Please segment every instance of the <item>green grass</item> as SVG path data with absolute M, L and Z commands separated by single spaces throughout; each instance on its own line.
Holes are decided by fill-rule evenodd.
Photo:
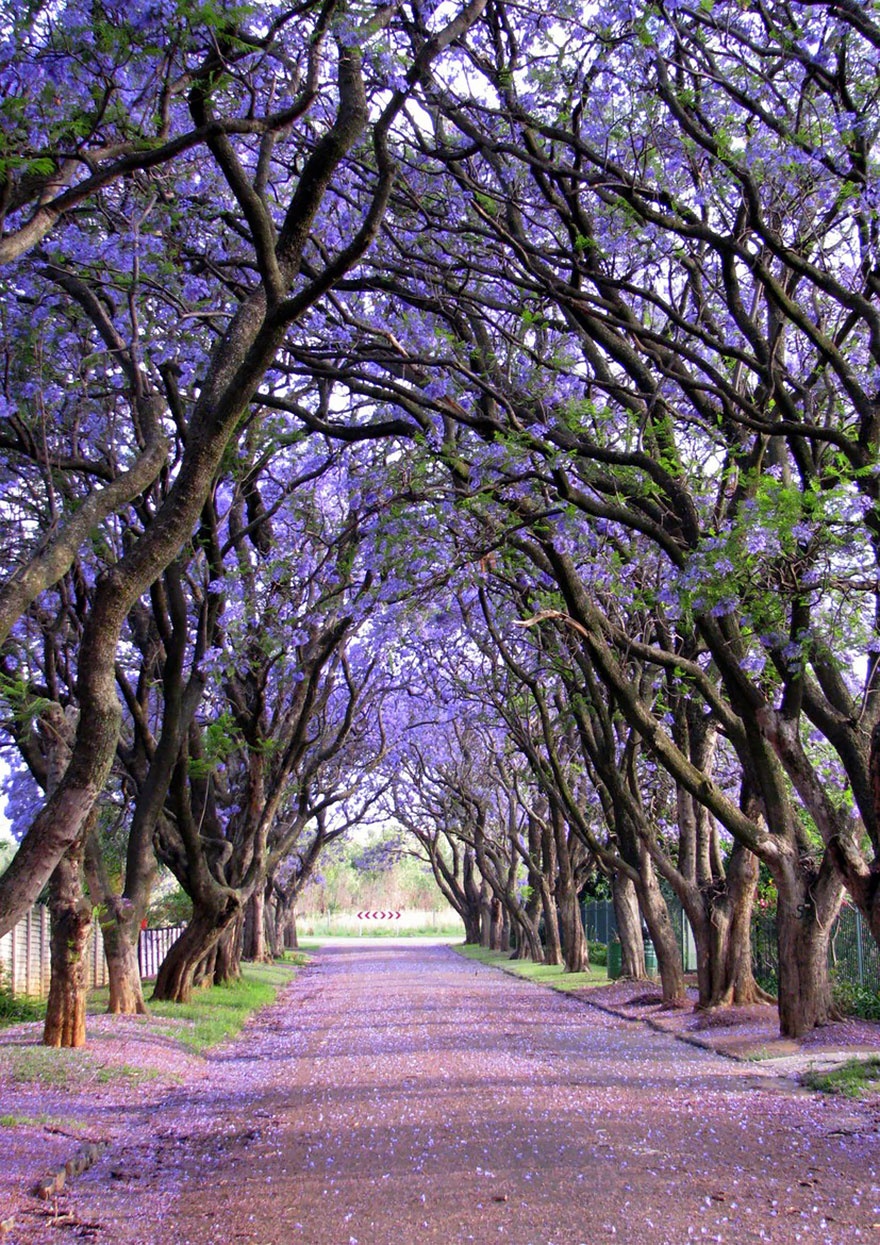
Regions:
M 764 1047 L 749 1053 L 745 1056 L 747 1061 L 759 1063 L 770 1060 L 775 1057 L 773 1052 Z
M 831 1094 L 837 1094 L 850 1098 L 858 1098 L 863 1092 L 880 1087 L 880 1056 L 872 1056 L 864 1060 L 852 1059 L 836 1068 L 826 1072 L 808 1071 L 801 1076 L 802 1082 L 810 1088 Z
M 229 985 L 207 987 L 196 991 L 188 1004 L 148 1001 L 154 1031 L 172 1036 L 200 1053 L 238 1034 L 250 1015 L 256 1010 L 272 1002 L 280 989 L 293 978 L 297 964 L 305 963 L 305 956 L 296 961 L 270 964 L 243 964 L 241 979 Z M 155 1023 L 157 1018 L 163 1018 L 170 1022 L 166 1027 Z
M 280 988 L 293 978 L 296 968 L 307 962 L 307 956 L 297 952 L 286 952 L 283 960 L 270 964 L 243 963 L 241 979 L 229 985 L 202 987 L 196 990 L 188 1005 L 150 1000 L 151 983 L 145 983 L 145 995 L 150 1016 L 145 1019 L 146 1027 L 152 1032 L 178 1040 L 200 1053 L 237 1034 L 253 1011 L 272 1002 Z M 108 990 L 104 988 L 90 992 L 88 1013 L 97 1015 L 106 1012 L 109 996 Z
M 0 1128 L 34 1127 L 47 1128 L 53 1131 L 69 1133 L 83 1133 L 88 1131 L 90 1125 L 65 1117 L 60 1117 L 43 1114 L 34 1116 L 10 1114 L 0 1115 Z
M 243 964 L 241 979 L 228 986 L 214 986 L 198 990 L 189 1004 L 149 1003 L 151 1016 L 142 1018 L 142 1023 L 151 1031 L 173 1039 L 200 1053 L 221 1042 L 236 1037 L 253 1011 L 272 1002 L 281 987 L 291 980 L 298 966 L 307 961 L 305 955 L 297 955 L 278 964 Z M 56 1049 L 35 1045 L 9 1045 L 0 1049 L 0 1073 L 17 1083 L 36 1082 L 46 1086 L 71 1089 L 93 1084 L 124 1081 L 131 1083 L 153 1079 L 163 1074 L 161 1068 L 150 1069 L 102 1063 L 89 1049 Z M 107 994 L 105 990 L 94 992 L 90 1000 L 91 1011 L 106 1009 Z M 11 1126 L 8 1118 L 3 1126 Z
M 459 954 L 467 958 L 498 968 L 510 974 L 528 979 L 564 992 L 607 983 L 607 972 L 605 966 L 592 966 L 589 973 L 567 973 L 562 967 L 543 965 L 524 960 L 510 960 L 509 953 L 493 952 L 472 944 L 452 948 Z
M 125 1065 L 109 1065 L 101 1063 L 88 1049 L 59 1049 L 43 1046 L 10 1046 L 3 1049 L 0 1068 L 15 1084 L 38 1082 L 42 1085 L 68 1089 L 80 1088 L 90 1084 L 105 1084 L 118 1081 L 135 1082 L 153 1079 L 159 1075 L 159 1070 L 147 1070 Z

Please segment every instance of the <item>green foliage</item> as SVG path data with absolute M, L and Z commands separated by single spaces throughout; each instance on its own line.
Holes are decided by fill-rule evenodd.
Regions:
M 863 1060 L 853 1059 L 828 1072 L 808 1071 L 801 1076 L 802 1082 L 810 1088 L 829 1094 L 836 1094 L 851 1098 L 857 1098 L 869 1090 L 876 1090 L 880 1081 L 880 1056 L 872 1056 Z
M 606 944 L 591 941 L 588 943 L 589 957 L 592 966 L 601 967 L 607 966 L 608 950 Z
M 428 863 L 397 851 L 395 837 L 377 833 L 366 839 L 362 836 L 337 840 L 322 854 L 314 882 L 306 887 L 298 903 L 297 912 L 301 920 L 346 914 L 353 916 L 360 910 L 416 910 L 445 912 L 447 905 L 437 887 Z
M 0 1028 L 33 1021 L 42 1021 L 45 1016 L 45 1002 L 35 999 L 25 997 L 13 996 L 10 991 L 0 984 Z
M 0 874 L 4 871 L 15 853 L 16 847 L 11 839 L 0 838 Z
M 560 966 L 538 964 L 524 960 L 511 960 L 509 953 L 489 951 L 479 946 L 467 944 L 454 948 L 458 954 L 492 967 L 498 968 L 511 975 L 525 978 L 564 992 L 605 984 L 607 980 L 607 974 L 604 968 L 592 966 L 589 973 L 568 973 Z
M 195 778 L 206 778 L 240 746 L 241 737 L 231 713 L 223 712 L 206 725 L 202 740 L 203 756 L 189 758 L 189 774 Z
M 174 1023 L 158 1031 L 165 1032 L 200 1053 L 221 1042 L 235 1037 L 253 1011 L 271 1003 L 280 989 L 292 979 L 296 966 L 287 962 L 274 964 L 244 964 L 240 980 L 227 985 L 206 987 L 196 992 L 190 1004 L 181 1004 L 153 1001 L 149 1004 L 152 1017 L 162 1017 Z M 305 963 L 305 957 L 300 957 L 298 964 Z
M 579 892 L 579 896 L 582 902 L 587 902 L 595 900 L 611 900 L 612 897 L 610 879 L 598 870 L 591 874 Z
M 40 715 L 52 702 L 48 699 L 34 695 L 26 681 L 11 675 L 0 674 L 0 700 L 6 704 L 13 719 L 23 728 L 28 728 L 38 719 Z
M 848 980 L 836 979 L 833 983 L 833 996 L 835 1005 L 842 1014 L 873 1021 L 880 1021 L 880 991 Z
M 168 887 L 163 887 L 160 893 L 156 893 L 148 909 L 148 923 L 152 927 L 174 926 L 188 922 L 192 914 L 192 901 L 176 881 Z

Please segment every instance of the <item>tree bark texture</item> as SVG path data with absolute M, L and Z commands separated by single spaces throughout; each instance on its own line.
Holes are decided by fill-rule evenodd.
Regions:
M 656 951 L 661 981 L 663 1003 L 669 1007 L 682 1007 L 686 1000 L 684 973 L 681 953 L 665 900 L 660 889 L 653 866 L 646 849 L 642 845 L 641 850 L 642 859 L 639 880 L 636 884 L 641 911 Z
M 612 899 L 615 915 L 618 936 L 621 944 L 621 976 L 638 981 L 647 977 L 641 918 L 636 890 L 632 881 L 621 869 L 614 874 L 612 882 Z
M 83 845 L 79 844 L 70 849 L 57 865 L 50 880 L 49 906 L 51 921 L 51 980 L 43 1036 L 44 1044 L 51 1047 L 83 1047 L 86 1041 L 87 953 L 92 921 L 91 905 L 84 895 L 82 881 Z
M 224 911 L 217 911 L 210 908 L 194 908 L 193 915 L 187 926 L 169 950 L 159 970 L 152 997 L 156 1000 L 186 1003 L 191 999 L 197 971 L 204 960 L 214 949 L 222 935 L 237 916 L 238 908 L 230 903 Z
M 110 993 L 108 1008 L 109 1014 L 140 1015 L 149 1014 L 144 997 L 138 957 L 139 923 L 134 929 L 130 921 L 120 921 L 112 916 L 101 922 Z
M 213 949 L 213 966 L 209 972 L 214 985 L 230 984 L 240 979 L 243 947 L 243 937 L 244 917 L 240 914 L 224 931 Z
M 778 896 L 776 920 L 778 939 L 780 1032 L 784 1037 L 798 1038 L 838 1017 L 833 1006 L 828 970 L 828 955 L 831 926 L 839 910 L 843 894 L 841 883 L 826 859 L 820 870 L 811 870 L 806 860 L 784 860 L 776 878 Z

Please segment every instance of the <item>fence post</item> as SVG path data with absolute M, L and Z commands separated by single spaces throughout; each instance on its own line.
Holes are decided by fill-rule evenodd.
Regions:
M 25 995 L 31 996 L 32 962 L 32 909 L 29 909 L 26 915 L 25 922 Z
M 49 916 L 48 908 L 40 905 L 39 912 L 40 934 L 40 978 L 39 991 L 41 997 L 47 997 L 51 981 L 51 968 Z
M 864 987 L 864 953 L 862 933 L 862 920 L 860 911 L 855 908 L 856 940 L 857 966 L 859 986 Z

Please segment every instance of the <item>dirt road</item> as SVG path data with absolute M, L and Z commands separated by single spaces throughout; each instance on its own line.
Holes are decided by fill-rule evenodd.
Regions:
M 761 1066 L 736 1063 L 459 957 L 448 948 L 371 946 L 326 947 L 273 1007 L 250 1025 L 242 1039 L 214 1059 L 211 1077 L 191 1091 L 174 1091 L 143 1136 L 109 1154 L 75 1182 L 71 1197 L 77 1235 L 103 1245 L 229 1245 L 236 1241 L 266 1245 L 389 1245 L 505 1241 L 526 1245 L 680 1244 L 692 1240 L 774 1243 L 880 1241 L 880 1138 L 870 1111 L 788 1086 L 759 1087 Z

